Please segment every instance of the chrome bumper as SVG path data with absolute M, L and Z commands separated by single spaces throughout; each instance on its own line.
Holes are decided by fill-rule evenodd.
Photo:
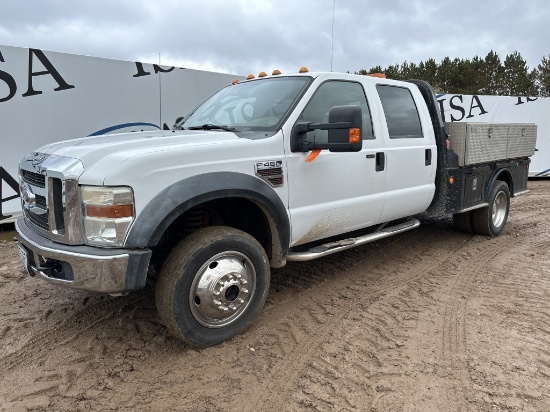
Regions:
M 56 243 L 36 232 L 25 219 L 21 218 L 16 221 L 15 226 L 18 233 L 19 244 L 23 247 L 24 252 L 20 252 L 21 256 L 26 256 L 26 268 L 31 276 L 38 276 L 50 283 L 66 287 L 106 293 L 121 293 L 142 288 L 145 284 L 148 266 L 152 251 L 147 249 L 142 250 L 126 249 L 106 249 L 88 246 L 73 246 Z

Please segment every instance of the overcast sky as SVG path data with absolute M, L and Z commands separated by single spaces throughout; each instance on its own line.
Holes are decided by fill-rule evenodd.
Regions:
M 417 63 L 427 59 L 460 58 L 485 57 L 490 50 L 496 51 L 503 62 L 507 54 L 519 51 L 531 69 L 537 66 L 543 57 L 550 55 L 550 3 L 546 0 L 422 0 L 302 0 L 298 1 L 244 0 L 99 0 L 87 1 L 65 0 L 2 0 L 0 7 L 0 44 L 133 61 L 157 63 L 160 57 L 162 65 L 175 66 L 244 75 L 277 68 L 284 72 L 295 72 L 303 65 L 314 71 L 357 71 L 379 65 L 383 67 L 405 61 Z

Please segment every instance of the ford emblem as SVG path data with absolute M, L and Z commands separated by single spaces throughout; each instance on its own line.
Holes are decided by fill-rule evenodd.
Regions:
M 33 206 L 36 202 L 36 197 L 29 186 L 27 184 L 23 184 L 21 187 L 21 196 L 24 204 L 28 206 Z

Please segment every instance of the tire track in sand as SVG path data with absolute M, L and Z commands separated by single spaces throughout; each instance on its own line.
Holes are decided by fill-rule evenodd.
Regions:
M 503 350 L 491 351 L 484 348 L 472 362 L 471 373 L 479 387 L 478 395 L 476 401 L 483 406 L 494 405 L 508 409 L 517 409 L 548 410 L 550 406 L 550 399 L 547 394 L 547 389 L 550 385 L 550 312 L 548 305 L 550 294 L 550 232 L 548 222 L 540 222 L 546 227 L 535 232 L 527 226 L 512 248 L 513 254 L 504 249 L 486 264 L 486 279 L 480 283 L 476 293 L 478 303 L 475 307 L 484 338 L 501 342 Z
M 271 334 L 276 337 L 281 352 L 265 356 L 277 356 L 278 360 L 263 377 L 258 376 L 255 386 L 264 396 L 248 410 L 261 410 L 277 405 L 282 393 L 294 400 L 289 410 L 307 407 L 317 410 L 359 410 L 393 404 L 400 396 L 398 387 L 386 386 L 385 376 L 401 375 L 399 349 L 405 345 L 410 330 L 414 328 L 418 312 L 423 309 L 409 304 L 410 294 L 415 294 L 427 306 L 432 304 L 433 286 L 424 279 L 456 254 L 454 243 L 445 240 L 449 235 L 448 228 L 422 228 L 413 235 L 399 237 L 381 250 L 368 250 L 369 246 L 340 255 L 340 267 L 336 269 L 320 261 L 326 269 L 336 274 L 327 282 L 302 294 L 302 303 L 292 309 L 286 305 L 285 312 L 291 312 L 294 316 L 271 320 L 267 314 L 260 322 L 274 324 Z M 384 271 L 389 261 L 397 265 L 391 273 Z M 423 237 L 422 243 L 409 242 L 410 237 Z M 431 249 L 425 249 L 428 244 L 432 245 Z
M 35 362 L 48 355 L 50 351 L 60 347 L 76 339 L 84 332 L 114 317 L 127 306 L 131 306 L 150 297 L 154 294 L 149 287 L 123 297 L 114 298 L 102 301 L 70 316 L 61 323 L 54 326 L 35 335 L 24 345 L 19 349 L 0 358 L 0 370 L 11 370 L 17 366 L 24 365 Z

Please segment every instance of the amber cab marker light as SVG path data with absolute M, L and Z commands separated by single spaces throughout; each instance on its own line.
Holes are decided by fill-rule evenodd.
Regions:
M 307 73 L 309 71 L 306 67 L 302 67 L 299 69 L 299 73 Z
M 116 218 L 133 217 L 133 206 L 130 204 L 126 204 L 124 205 L 86 205 L 86 214 L 88 217 L 103 218 Z
M 267 75 L 266 73 L 262 71 L 263 72 L 260 72 L 258 76 L 259 78 L 266 77 Z
M 384 78 L 385 80 L 386 76 L 384 73 L 369 73 L 371 74 L 367 74 L 367 76 L 380 78 Z
M 256 77 L 251 74 L 248 75 L 247 75 L 246 79 L 249 80 L 253 79 Z
M 358 128 L 350 128 L 349 131 L 349 143 L 356 143 L 360 142 L 360 129 Z
M 239 83 L 239 80 L 238 79 L 234 79 L 232 82 L 233 85 Z
M 275 69 L 274 71 L 273 69 L 272 75 L 280 75 L 281 73 L 281 71 L 277 69 Z

